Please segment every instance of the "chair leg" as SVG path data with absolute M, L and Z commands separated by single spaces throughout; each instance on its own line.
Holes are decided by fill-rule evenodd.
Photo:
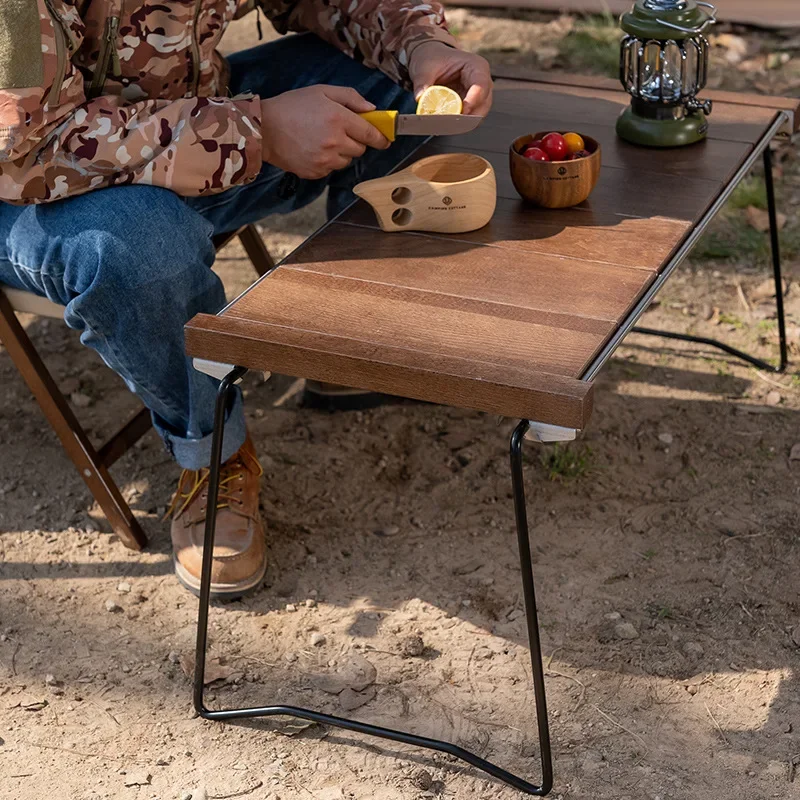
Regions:
M 7 298 L 0 291 L 0 338 L 16 366 L 60 440 L 67 453 L 122 542 L 131 549 L 140 550 L 147 544 L 147 538 L 103 463 L 17 318 Z
M 293 706 L 277 705 L 216 710 L 207 708 L 204 701 L 204 677 L 206 658 L 210 596 L 217 506 L 216 501 L 219 485 L 225 413 L 231 392 L 236 382 L 248 371 L 244 368 L 237 367 L 221 381 L 217 397 L 208 490 L 208 501 L 204 539 L 193 686 L 193 700 L 196 711 L 203 719 L 225 721 L 245 718 L 287 716 L 448 754 L 479 769 L 526 794 L 540 796 L 547 795 L 552 786 L 552 761 L 545 698 L 544 674 L 539 639 L 522 475 L 521 444 L 529 423 L 521 422 L 511 439 L 511 465 L 526 614 L 530 641 L 534 688 L 543 776 L 542 785 L 537 785 L 453 743 L 421 736 Z
M 263 276 L 275 267 L 275 263 L 262 238 L 258 231 L 254 225 L 248 225 L 238 232 L 239 238 L 258 275 Z

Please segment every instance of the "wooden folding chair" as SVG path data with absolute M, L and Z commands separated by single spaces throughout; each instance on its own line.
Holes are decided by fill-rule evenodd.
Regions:
M 18 312 L 63 319 L 64 307 L 30 293 L 0 286 L 0 339 L 60 440 L 64 448 L 119 538 L 128 548 L 140 550 L 147 544 L 147 537 L 129 508 L 108 469 L 137 441 L 149 430 L 152 424 L 150 412 L 143 408 L 103 445 L 95 448 L 16 316 Z M 257 273 L 261 276 L 274 267 L 274 262 L 256 228 L 251 225 L 234 232 L 215 237 L 214 242 L 217 251 L 237 235 Z

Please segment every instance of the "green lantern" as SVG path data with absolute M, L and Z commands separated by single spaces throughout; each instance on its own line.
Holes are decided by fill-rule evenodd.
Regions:
M 703 34 L 716 20 L 716 8 L 709 3 L 698 0 L 637 0 L 631 11 L 621 17 L 621 27 L 627 35 L 622 41 L 620 79 L 627 92 L 632 96 L 631 104 L 617 121 L 617 133 L 624 139 L 635 144 L 653 147 L 675 147 L 695 143 L 705 138 L 708 126 L 707 117 L 712 111 L 712 102 L 698 99 L 697 95 L 706 85 L 710 45 Z

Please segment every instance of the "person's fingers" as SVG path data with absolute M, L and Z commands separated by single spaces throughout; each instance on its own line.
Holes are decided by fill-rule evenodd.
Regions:
M 375 110 L 375 105 L 363 97 L 354 89 L 349 87 L 325 86 L 323 90 L 327 97 L 345 107 L 357 113 L 362 113 Z
M 419 78 L 415 83 L 413 89 L 414 96 L 415 100 L 419 100 L 420 97 L 425 90 L 429 88 L 433 84 L 432 80 L 426 78 L 421 80 Z
M 491 108 L 492 90 L 492 82 L 490 74 L 486 71 L 479 69 L 471 69 L 464 76 L 464 82 L 467 89 L 464 101 L 464 113 L 485 116 Z
M 352 158 L 348 157 L 345 155 L 340 155 L 335 157 L 331 161 L 331 171 L 341 170 L 346 168 L 352 163 Z
M 348 114 L 345 126 L 345 132 L 350 138 L 356 142 L 369 147 L 382 150 L 388 148 L 390 144 L 389 140 L 374 126 L 355 114 Z
M 351 159 L 363 156 L 366 151 L 366 146 L 363 144 L 349 137 L 348 136 L 338 149 L 339 155 Z

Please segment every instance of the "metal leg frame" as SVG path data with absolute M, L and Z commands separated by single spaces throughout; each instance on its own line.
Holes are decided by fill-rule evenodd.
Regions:
M 760 369 L 769 372 L 781 373 L 785 371 L 788 361 L 780 247 L 771 152 L 768 146 L 763 152 L 770 230 L 770 237 L 776 298 L 780 353 L 779 366 L 775 365 L 753 356 L 715 339 L 665 331 L 637 326 L 632 329 L 635 333 L 697 343 L 719 349 Z
M 247 372 L 245 368 L 237 367 L 222 380 L 217 397 L 209 482 L 209 501 L 205 532 L 197 633 L 194 681 L 194 707 L 203 719 L 223 721 L 258 717 L 287 716 L 448 754 L 477 768 L 527 794 L 544 796 L 552 789 L 552 760 L 546 704 L 544 676 L 534 589 L 523 480 L 522 457 L 522 444 L 529 426 L 528 422 L 521 422 L 512 434 L 510 451 L 514 501 L 527 625 L 529 638 L 543 780 L 536 785 L 455 744 L 292 706 L 283 705 L 215 710 L 207 708 L 204 703 L 204 679 L 211 580 L 211 573 L 216 521 L 216 503 L 211 500 L 218 494 L 225 412 L 233 385 Z

